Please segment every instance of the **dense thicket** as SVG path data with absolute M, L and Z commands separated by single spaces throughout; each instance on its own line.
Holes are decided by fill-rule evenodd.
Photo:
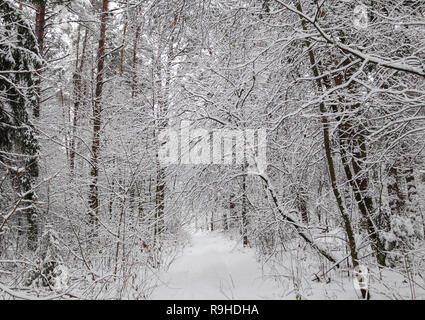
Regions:
M 316 281 L 328 280 L 336 270 L 366 265 L 382 279 L 384 295 L 399 298 L 385 281 L 386 272 L 400 274 L 409 284 L 411 299 L 424 284 L 419 272 L 424 269 L 425 97 L 425 1 L 382 0 L 348 1 L 287 0 L 211 1 L 177 0 L 138 1 L 130 0 L 24 1 L 0 0 L 0 282 L 5 296 L 19 297 L 21 289 L 49 295 L 52 289 L 72 298 L 147 298 L 155 286 L 155 272 L 167 266 L 186 240 L 186 226 L 192 225 L 239 236 L 244 246 L 254 247 L 267 263 L 277 265 L 285 254 L 307 252 L 309 264 L 298 261 L 300 268 L 307 268 Z M 225 155 L 213 164 L 160 163 L 166 130 L 179 128 L 184 121 L 190 121 L 192 129 L 239 131 L 266 129 L 267 169 L 263 172 L 247 160 L 236 163 L 234 145 L 229 164 L 225 164 Z M 200 150 L 198 137 L 193 133 L 189 147 Z M 209 140 L 203 152 L 215 144 Z M 181 139 L 177 148 L 183 152 Z

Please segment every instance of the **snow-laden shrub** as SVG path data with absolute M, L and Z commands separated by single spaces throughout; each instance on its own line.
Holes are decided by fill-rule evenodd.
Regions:
M 388 262 L 389 266 L 394 267 L 402 263 L 405 256 L 407 257 L 410 251 L 414 251 L 418 244 L 418 241 L 423 240 L 423 236 L 421 233 L 421 225 L 413 217 L 391 216 L 391 228 L 389 232 L 384 232 L 383 235 L 386 245 L 385 249 L 388 251 Z
M 41 238 L 40 244 L 36 253 L 38 257 L 37 269 L 30 270 L 26 284 L 27 286 L 42 287 L 48 287 L 52 289 L 60 290 L 67 285 L 68 277 L 68 269 L 64 264 L 61 255 L 60 245 L 58 236 L 52 228 L 47 228 Z

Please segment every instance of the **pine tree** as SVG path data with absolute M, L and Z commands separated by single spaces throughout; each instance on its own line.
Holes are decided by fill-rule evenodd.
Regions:
M 36 195 L 33 185 L 38 173 L 38 153 L 39 147 L 34 128 L 29 118 L 28 111 L 36 102 L 36 96 L 33 79 L 36 69 L 40 67 L 41 61 L 36 39 L 29 25 L 15 6 L 8 1 L 1 1 L 0 6 L 0 32 L 1 36 L 0 45 L 0 68 L 1 72 L 0 83 L 0 163 L 2 168 L 8 170 L 12 183 L 16 190 L 28 222 L 26 230 L 28 238 L 28 248 L 36 250 L 38 235 L 38 212 L 36 204 Z

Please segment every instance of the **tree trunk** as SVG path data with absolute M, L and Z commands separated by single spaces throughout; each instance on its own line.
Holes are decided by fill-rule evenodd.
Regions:
M 414 172 L 412 167 L 408 167 L 410 168 L 404 169 L 404 175 L 406 180 L 407 188 L 407 198 L 408 202 L 407 211 L 409 217 L 412 221 L 416 236 L 421 241 L 424 237 L 425 232 L 423 222 L 423 215 L 421 206 L 418 197 L 415 180 Z
M 223 230 L 226 231 L 228 230 L 228 218 L 227 213 L 224 212 L 223 215 Z M 225 208 L 224 210 L 226 210 Z
M 242 177 L 242 208 L 241 212 L 242 222 L 242 226 L 243 246 L 245 247 L 249 245 L 248 238 L 247 229 L 248 225 L 247 214 L 247 205 L 246 184 L 246 175 L 245 173 Z M 246 171 L 245 167 L 244 170 Z
M 232 192 L 229 197 L 229 213 L 230 217 L 229 228 L 232 229 L 234 224 L 235 214 L 235 208 L 236 206 L 234 200 L 235 195 Z
M 365 164 L 367 160 L 366 139 L 364 135 L 366 130 L 362 124 L 354 125 L 352 120 L 343 115 L 342 117 L 338 114 L 346 112 L 346 107 L 342 107 L 341 111 L 336 104 L 332 104 L 332 110 L 337 115 L 336 119 L 338 123 L 338 137 L 342 163 L 347 179 L 353 190 L 358 207 L 366 225 L 366 229 L 372 242 L 372 246 L 376 252 L 377 263 L 381 266 L 385 266 L 385 258 L 384 248 L 371 217 L 373 210 L 373 200 L 369 193 L 368 172 Z M 334 77 L 335 86 L 339 86 L 343 84 L 344 78 L 341 73 Z M 357 111 L 361 108 L 360 104 L 355 104 L 350 107 L 350 112 Z M 347 66 L 350 61 L 347 57 L 340 65 Z M 340 104 L 344 106 L 344 99 L 340 98 Z M 350 166 L 350 156 L 351 162 L 352 172 Z M 331 83 L 327 83 L 329 87 Z
M 168 109 L 169 99 L 168 95 L 170 90 L 171 81 L 170 74 L 171 63 L 174 58 L 174 30 L 177 24 L 178 18 L 176 13 L 174 17 L 173 27 L 169 43 L 167 57 L 165 85 L 165 89 L 163 89 L 162 82 L 161 50 L 161 46 L 158 46 L 157 65 L 156 71 L 157 75 L 156 83 L 157 89 L 157 131 L 163 130 L 168 127 Z M 166 185 L 165 178 L 166 168 L 161 166 L 159 159 L 159 144 L 156 152 L 157 170 L 156 202 L 156 207 L 155 218 L 156 222 L 155 227 L 155 233 L 156 235 L 160 233 L 164 227 L 164 216 L 163 218 L 164 211 L 165 189 Z
M 81 59 L 79 56 L 79 43 L 80 27 L 78 31 L 77 50 L 77 56 L 74 77 L 74 104 L 72 122 L 72 129 L 70 145 L 70 165 L 71 175 L 74 171 L 75 167 L 75 153 L 76 155 L 75 146 L 76 134 L 78 122 L 79 112 L 79 108 L 81 104 L 81 100 L 83 95 L 82 84 L 82 74 L 84 69 L 88 34 L 88 30 L 86 27 L 85 31 L 82 50 Z M 79 60 L 80 62 L 78 66 Z
M 338 188 L 334 163 L 331 150 L 331 146 L 329 128 L 329 122 L 326 116 L 327 110 L 324 102 L 320 102 L 320 109 L 325 151 L 328 168 L 331 182 L 332 190 L 336 200 L 339 211 L 343 220 L 344 225 L 348 240 L 353 267 L 357 267 L 359 264 L 356 244 L 353 231 L 350 220 L 345 211 L 341 195 Z M 319 77 L 320 75 L 313 50 L 312 51 L 310 41 L 306 40 L 305 43 L 308 50 L 310 63 L 314 77 L 316 77 L 316 83 L 319 91 L 323 91 L 323 84 Z M 306 24 L 304 19 L 300 16 L 303 30 L 307 30 Z M 297 2 L 297 11 L 302 12 L 301 3 Z M 368 293 L 364 290 L 362 290 L 362 295 L 365 299 Z
M 388 179 L 387 188 L 389 199 L 389 204 L 391 212 L 391 215 L 401 216 L 405 210 L 406 201 L 404 196 L 400 188 L 399 183 L 399 170 L 397 167 L 397 162 L 390 166 L 388 174 Z
M 211 214 L 210 227 L 211 231 L 214 231 L 214 211 L 212 211 Z
M 307 209 L 307 204 L 305 192 L 303 187 L 301 185 L 296 195 L 296 200 L 295 198 L 296 206 L 297 210 L 300 212 L 302 221 L 304 224 L 308 224 L 309 222 L 309 217 Z
M 44 47 L 44 35 L 45 31 L 46 11 L 46 6 L 44 1 L 39 1 L 36 5 L 36 16 L 35 33 L 41 57 L 43 57 Z M 41 68 L 37 72 L 37 76 L 35 85 L 36 87 L 36 102 L 33 109 L 33 115 L 36 119 L 40 117 L 41 101 Z
M 89 201 L 90 213 L 90 221 L 93 226 L 97 223 L 99 208 L 98 176 L 99 176 L 98 162 L 100 143 L 101 116 L 102 108 L 102 101 L 103 82 L 105 45 L 107 24 L 108 7 L 109 1 L 107 0 L 103 0 L 101 20 L 100 31 L 100 36 L 97 57 L 97 70 L 96 81 L 95 96 L 93 110 L 93 133 L 92 146 L 91 169 L 91 177 Z

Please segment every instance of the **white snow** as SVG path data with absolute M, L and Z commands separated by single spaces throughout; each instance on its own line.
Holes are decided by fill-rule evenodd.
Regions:
M 277 299 L 287 300 L 296 299 L 298 294 L 302 300 L 330 299 L 335 300 L 343 299 L 354 300 L 359 299 L 360 295 L 346 269 L 336 270 L 328 274 L 329 280 L 320 282 L 311 281 L 313 271 L 317 272 L 320 268 L 314 263 L 315 259 L 299 248 L 294 252 L 289 250 L 279 259 L 280 263 L 271 268 L 266 265 L 263 269 L 261 264 L 257 261 L 254 249 L 242 247 L 241 239 L 231 240 L 228 235 L 218 232 L 192 231 L 190 245 L 186 246 L 180 256 L 170 265 L 169 269 L 158 274 L 159 283 L 150 296 L 151 299 L 175 300 L 201 300 L 234 299 L 246 300 Z M 372 299 L 411 299 L 410 287 L 403 277 L 387 270 L 371 270 L 369 285 Z M 418 286 L 416 298 L 424 298 L 423 293 Z M 392 288 L 386 288 L 385 283 L 391 283 L 393 288 L 397 288 L 397 295 Z M 417 283 L 422 282 L 420 278 L 416 278 Z
M 227 239 L 225 235 L 215 232 L 206 232 L 198 231 L 192 235 L 191 245 L 187 246 L 180 257 L 172 264 L 167 272 L 160 275 L 162 284 L 153 292 L 151 299 L 179 299 L 183 300 L 228 299 L 238 299 L 242 300 L 253 299 L 279 299 L 283 294 L 282 290 L 273 279 L 265 279 L 262 275 L 261 265 L 256 261 L 254 249 L 244 248 L 235 241 Z

